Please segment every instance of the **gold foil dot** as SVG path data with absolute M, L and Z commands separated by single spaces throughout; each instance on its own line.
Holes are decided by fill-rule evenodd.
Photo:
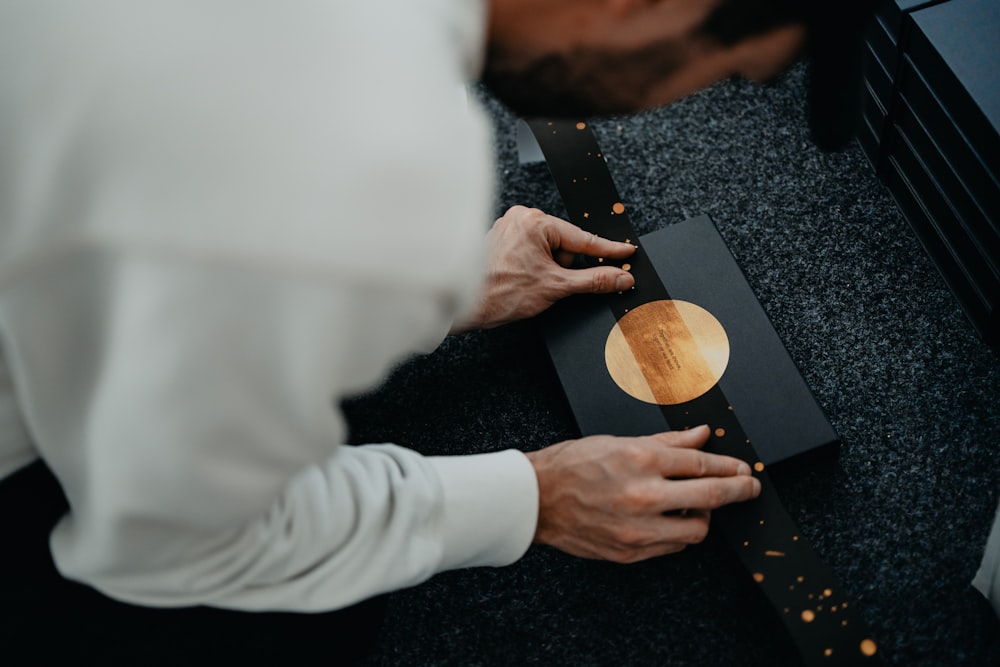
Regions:
M 589 212 L 584 212 L 583 215 L 584 219 L 589 218 Z
M 783 557 L 786 555 L 784 552 L 773 550 L 765 550 L 765 556 L 772 557 Z
M 631 265 L 628 263 L 626 263 L 622 265 L 622 269 L 626 271 L 628 271 L 631 269 Z
M 714 433 L 716 437 L 721 438 L 725 435 L 726 432 L 724 428 L 719 427 L 715 429 Z
M 790 609 L 787 607 L 786 606 L 783 610 L 784 613 L 786 614 L 790 613 Z
M 576 129 L 581 130 L 585 129 L 587 125 L 583 122 L 578 122 L 576 125 Z
M 848 603 L 847 602 L 843 602 L 845 603 L 842 603 L 841 607 L 845 609 L 848 607 Z
M 691 401 L 712 388 L 722 376 L 729 359 L 729 339 L 721 325 L 712 314 L 693 303 L 668 299 L 649 301 L 633 309 L 628 316 L 619 318 L 609 334 L 604 347 L 604 360 L 611 377 L 618 387 L 635 399 L 657 405 L 678 405 Z
M 815 618 L 815 613 L 811 610 L 804 610 L 801 614 L 801 619 L 807 623 L 811 623 Z
M 848 625 L 848 621 L 846 620 L 845 620 L 841 622 L 841 626 L 844 627 L 845 627 Z
M 730 405 L 726 408 L 730 411 L 733 411 L 733 407 Z
M 764 581 L 764 575 L 761 573 L 754 573 L 753 575 L 753 579 L 758 583 L 760 583 Z
M 603 257 L 600 258 L 598 258 L 598 262 L 601 263 L 605 262 Z
M 862 654 L 869 657 L 875 655 L 877 651 L 877 645 L 873 640 L 869 639 L 864 639 L 860 644 L 860 650 Z
M 744 541 L 743 544 L 744 547 L 748 547 L 749 545 L 749 541 Z
M 824 657 L 828 657 L 832 656 L 833 652 L 833 648 L 828 648 L 824 650 Z
M 823 611 L 823 605 L 818 605 L 816 609 L 820 612 Z
M 795 580 L 799 583 L 803 583 L 804 581 L 804 577 L 802 576 L 798 576 Z
M 796 535 L 792 537 L 793 541 L 797 541 L 799 540 L 799 536 Z
M 811 600 L 814 598 L 814 595 L 810 593 L 807 597 Z
M 759 473 L 763 471 L 765 467 L 763 463 L 761 462 L 756 462 L 753 467 L 755 471 Z
M 831 611 L 832 613 L 836 613 L 837 612 L 839 607 L 836 605 L 835 605 L 831 607 Z
M 765 523 L 765 521 L 763 519 L 759 521 L 759 525 L 764 525 Z
M 831 589 L 828 588 L 823 591 L 824 596 L 828 597 L 832 596 L 833 593 Z
M 620 202 L 616 202 L 612 207 L 612 211 L 616 214 L 621 214 L 624 212 L 625 208 L 624 204 Z

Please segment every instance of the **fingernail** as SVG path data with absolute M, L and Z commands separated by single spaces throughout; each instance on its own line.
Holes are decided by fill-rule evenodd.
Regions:
M 616 291 L 622 291 L 630 288 L 634 282 L 634 278 L 628 273 L 624 273 L 616 278 L 615 287 Z
M 748 464 L 744 463 L 740 463 L 738 467 L 738 475 L 751 475 L 751 470 Z
M 754 497 L 760 496 L 761 488 L 761 482 L 756 477 L 752 478 L 753 486 L 753 493 Z

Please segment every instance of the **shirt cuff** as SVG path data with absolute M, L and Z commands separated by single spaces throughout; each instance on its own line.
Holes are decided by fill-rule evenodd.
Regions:
M 528 550 L 534 537 L 538 514 L 538 486 L 533 466 L 521 451 L 507 450 L 496 453 L 448 457 L 433 457 L 428 459 L 437 471 L 444 491 L 444 506 L 442 514 L 441 535 L 443 553 L 439 571 L 476 566 L 503 566 L 515 562 Z

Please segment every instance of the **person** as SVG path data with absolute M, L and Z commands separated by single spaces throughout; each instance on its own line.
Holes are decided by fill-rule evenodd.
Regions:
M 53 570 L 74 583 L 77 617 L 103 623 L 86 609 L 124 609 L 118 621 L 152 610 L 222 610 L 226 618 L 339 611 L 450 569 L 511 564 L 536 542 L 584 557 L 631 562 L 675 552 L 706 537 L 712 508 L 755 497 L 760 487 L 744 462 L 702 452 L 707 428 L 628 439 L 608 435 L 481 455 L 428 458 L 396 444 L 348 445 L 338 400 L 371 387 L 400 359 L 431 350 L 447 335 L 532 317 L 566 295 L 628 290 L 634 278 L 619 268 L 568 269 L 573 254 L 625 258 L 633 247 L 593 236 L 541 211 L 514 206 L 482 237 L 493 194 L 489 124 L 478 106 L 456 103 L 456 88 L 477 76 L 525 113 L 615 113 L 662 105 L 732 73 L 767 79 L 788 67 L 811 44 L 796 2 L 753 2 L 762 20 L 727 40 L 703 33 L 705 23 L 725 33 L 727 0 L 489 0 L 394 0 L 388 3 L 205 3 L 31 0 L 0 7 L 0 335 L 0 506 L 5 524 L 49 540 Z M 67 590 L 48 580 L 15 601 L 51 613 Z M 32 553 L 0 568 L 15 579 L 42 557 Z M 66 500 L 49 504 L 37 497 L 44 477 Z M 24 507 L 47 507 L 47 521 L 34 522 Z

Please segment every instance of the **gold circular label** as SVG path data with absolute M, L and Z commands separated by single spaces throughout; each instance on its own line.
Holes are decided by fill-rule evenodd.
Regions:
M 608 336 L 605 351 L 605 362 L 612 378 L 621 389 L 636 399 L 652 404 L 671 405 L 687 402 L 704 394 L 718 382 L 727 367 L 730 351 L 729 340 L 723 327 L 711 313 L 692 303 L 676 300 L 658 300 L 635 308 L 620 318 Z

